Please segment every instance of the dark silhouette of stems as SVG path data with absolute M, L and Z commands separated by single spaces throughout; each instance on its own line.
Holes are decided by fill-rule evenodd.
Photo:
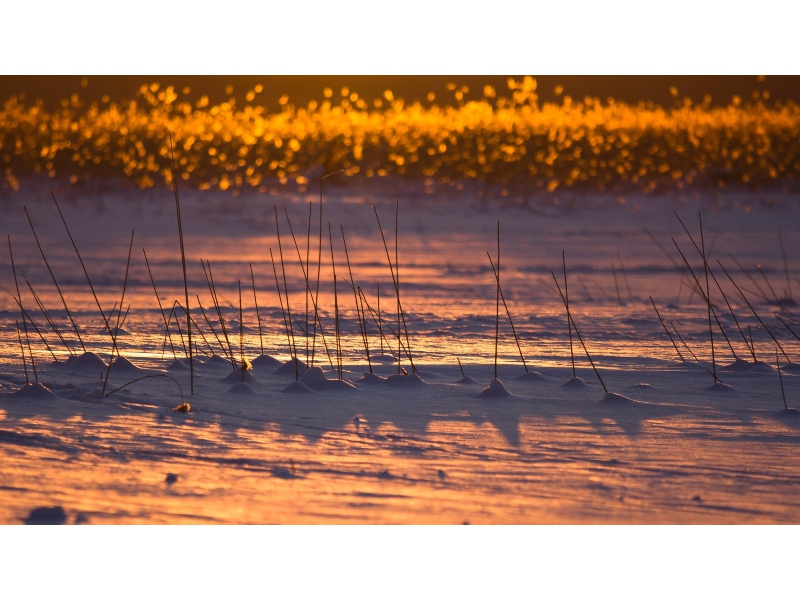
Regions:
M 153 290 L 159 307 L 159 311 L 165 324 L 166 332 L 170 344 L 174 359 L 177 360 L 177 356 L 175 350 L 167 319 L 164 315 L 163 308 L 156 287 L 147 256 L 144 248 L 142 248 Z M 87 278 L 88 280 L 88 273 Z
M 295 363 L 296 378 L 299 382 L 299 366 L 297 362 L 297 356 L 294 332 L 293 322 L 291 314 L 284 260 L 282 252 L 282 247 L 279 228 L 277 206 L 274 206 L 277 236 L 279 248 L 280 260 L 282 268 L 282 273 L 284 284 L 284 293 L 286 300 L 286 308 L 291 339 L 293 359 Z
M 183 275 L 185 296 L 185 309 L 187 317 L 187 332 L 189 352 L 190 380 L 190 394 L 193 395 L 193 359 L 191 335 L 190 313 L 186 264 L 184 245 L 184 240 L 177 182 L 177 175 L 175 171 L 175 165 L 174 150 L 171 133 L 169 137 L 172 163 L 171 168 L 172 178 L 175 198 L 180 246 Z
M 670 320 L 670 325 L 686 349 L 699 364 L 701 362 L 700 361 L 693 352 L 688 346 L 685 342 L 680 334 L 677 329 L 671 321 Z
M 399 288 L 399 281 L 395 277 L 395 272 L 390 257 L 384 234 L 382 228 L 375 205 L 372 206 L 375 213 L 378 223 L 389 265 L 393 283 L 395 288 L 399 313 L 403 321 L 403 325 L 405 326 L 405 319 L 400 299 Z M 398 319 L 398 326 L 397 330 L 398 340 L 398 346 L 401 346 L 400 334 L 400 319 Z M 412 371 L 416 374 L 416 369 L 413 362 L 410 351 L 408 353 L 410 363 L 412 367 Z M 406 329 L 406 346 L 410 348 L 407 332 Z M 398 356 L 398 368 L 400 366 Z
M 624 264 L 620 251 L 618 249 L 618 256 L 620 260 L 622 272 L 625 283 L 629 298 L 629 301 L 633 302 L 633 297 L 631 291 Z
M 780 228 L 778 230 L 779 236 L 779 240 L 785 273 L 787 284 L 787 300 L 793 300 L 790 279 L 785 250 L 783 245 L 782 236 Z
M 361 333 L 369 368 L 369 372 L 373 374 L 369 351 L 368 340 L 366 332 L 366 323 L 361 312 L 359 301 L 352 272 L 343 226 L 340 225 L 348 269 L 348 271 L 350 278 L 350 284 L 353 291 L 357 314 L 360 332 Z
M 583 340 L 579 330 L 575 324 L 574 319 L 572 318 L 570 313 L 568 313 L 568 317 L 578 336 L 582 346 L 589 360 L 591 365 L 603 388 L 605 393 L 609 393 L 593 361 Z M 566 309 L 566 301 L 554 273 L 551 271 L 552 276 Z
M 251 274 L 251 278 L 255 305 L 259 331 L 259 336 L 261 352 L 262 356 L 264 354 L 263 339 L 262 332 L 262 328 L 256 294 L 256 288 L 255 284 L 253 271 L 251 262 L 249 265 Z
M 16 330 L 18 335 L 18 339 L 20 347 L 24 368 L 26 380 L 26 383 L 30 383 L 28 371 L 27 366 L 27 360 L 25 356 L 25 352 L 23 344 L 18 321 L 15 321 L 16 325 Z
M 36 372 L 35 365 L 30 345 L 30 341 L 25 317 L 25 313 L 22 302 L 22 296 L 21 296 L 18 283 L 10 238 L 8 234 L 8 244 L 10 257 L 17 295 L 17 301 L 19 304 L 23 325 L 28 351 L 31 357 L 31 361 L 33 368 L 35 380 L 38 382 L 38 376 Z
M 76 325 L 55 277 L 43 251 L 31 219 L 26 207 L 23 207 L 38 247 L 57 290 L 64 306 L 66 312 L 84 352 L 86 352 L 86 349 L 79 332 L 77 325 Z
M 273 254 L 270 247 L 270 255 L 274 273 L 277 291 L 279 296 L 279 300 L 287 338 L 287 342 L 290 351 L 290 355 L 294 361 L 294 358 L 292 340 L 290 332 L 289 322 L 287 319 L 286 312 L 283 305 L 282 295 L 279 283 Z
M 569 300 L 568 291 L 567 276 L 565 258 L 565 252 L 562 248 L 562 262 L 565 286 L 564 290 L 565 294 L 566 308 L 568 316 L 568 328 L 571 360 L 573 373 L 573 378 L 577 377 L 576 372 L 573 348 L 573 341 L 571 331 Z
M 107 330 L 111 336 L 111 332 L 109 322 L 99 302 L 87 270 L 70 231 L 56 198 L 55 194 L 51 190 L 51 194 L 59 214 L 67 232 L 74 249 L 77 255 L 93 296 L 106 326 Z
M 681 361 L 685 363 L 685 360 L 680 353 L 678 348 L 672 336 L 667 329 L 665 324 L 659 313 L 657 308 L 651 296 L 650 295 L 650 299 L 653 306 L 661 324 L 671 341 Z
M 339 313 L 338 306 L 337 278 L 336 274 L 333 247 L 331 228 L 329 221 L 328 226 L 333 275 L 334 289 L 335 315 L 335 337 L 337 356 L 337 362 L 339 379 L 342 379 L 342 359 L 341 352 L 340 329 Z
M 775 350 L 777 369 L 779 376 L 783 400 L 786 410 L 788 410 L 788 406 L 786 402 L 785 391 L 782 379 L 782 373 L 780 369 L 780 365 L 778 352 L 777 347 Z
M 168 375 L 161 373 L 163 374 L 152 374 L 143 376 L 130 381 L 123 385 L 109 392 L 106 396 L 107 397 L 116 392 L 121 390 L 126 387 L 134 383 L 141 381 L 145 379 L 154 378 L 166 378 L 171 380 L 176 383 L 179 388 L 180 393 L 181 397 L 181 401 L 183 402 L 183 397 L 182 388 L 179 383 L 176 379 Z
M 759 322 L 776 343 L 787 360 L 790 364 L 792 362 L 779 342 L 759 316 L 742 291 L 724 267 L 719 260 L 716 260 L 734 286 L 740 294 Z
M 132 244 L 134 237 L 134 231 L 132 230 L 128 256 L 126 266 L 126 270 L 121 299 L 119 303 L 120 310 L 117 314 L 117 319 L 115 327 L 112 333 L 112 351 L 104 381 L 102 392 L 105 396 L 105 392 L 110 372 L 114 359 L 115 352 L 118 352 L 117 345 L 117 339 L 119 332 L 121 312 L 121 309 L 124 304 L 124 298 L 126 290 L 129 271 L 130 260 L 132 248 Z
M 466 378 L 466 376 L 462 365 L 459 357 L 457 357 L 458 364 L 462 375 L 462 378 Z
M 494 265 L 488 251 L 487 254 L 488 257 L 497 281 L 499 292 L 509 320 L 517 347 L 524 367 L 527 374 L 529 372 L 524 357 L 512 319 L 501 288 L 499 282 L 499 274 Z
M 497 379 L 498 348 L 499 346 L 499 314 L 500 292 L 500 223 L 498 219 L 497 226 L 497 267 L 496 271 L 493 265 L 493 270 L 495 270 L 496 283 L 496 320 L 495 341 L 494 364 L 494 379 Z
M 32 286 L 25 276 L 23 276 L 36 302 L 38 307 L 44 316 L 50 326 L 71 356 L 75 354 L 66 341 L 57 327 L 54 321 L 44 306 L 39 297 L 32 287 Z

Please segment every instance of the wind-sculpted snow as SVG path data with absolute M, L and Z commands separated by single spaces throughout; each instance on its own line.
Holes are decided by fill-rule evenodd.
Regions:
M 34 243 L 18 196 L 1 205 L 0 235 L 11 237 L 17 274 L 28 279 L 64 340 L 63 344 L 27 289 L 21 289 L 23 305 L 51 347 L 49 351 L 29 324 L 27 347 L 8 259 L 1 260 L 0 360 L 0 523 L 797 523 L 800 512 L 800 342 L 778 318 L 800 333 L 798 309 L 785 300 L 800 293 L 798 208 L 743 194 L 704 198 L 664 197 L 653 203 L 604 201 L 591 211 L 554 206 L 538 211 L 466 200 L 457 208 L 401 196 L 398 255 L 404 323 L 398 321 L 394 285 L 370 203 L 378 209 L 394 257 L 393 200 L 341 191 L 325 199 L 323 219 L 333 221 L 340 337 L 337 341 L 329 241 L 324 239 L 316 337 L 312 301 L 306 314 L 305 281 L 290 237 L 282 240 L 291 321 L 281 310 L 269 250 L 277 255 L 273 202 L 287 206 L 304 260 L 308 207 L 319 195 L 224 197 L 219 193 L 181 192 L 190 298 L 193 387 L 191 391 L 186 313 L 172 301 L 185 302 L 172 195 L 113 188 L 86 198 L 71 188 L 56 190 L 106 316 L 121 297 L 129 228 L 136 228 L 135 246 L 145 247 L 164 311 L 160 313 L 140 248 L 134 247 L 119 334 L 113 343 L 49 196 L 28 195 L 25 201 L 81 336 L 80 341 Z M 733 307 L 735 322 L 718 290 L 711 288 L 712 304 L 730 341 L 713 324 L 715 365 L 711 361 L 707 306 L 682 275 L 673 236 L 698 276 L 704 265 L 672 213 L 675 208 L 696 229 L 692 215 L 702 210 L 709 264 Z M 501 303 L 495 375 L 496 283 L 485 252 L 496 253 L 496 221 L 501 220 L 501 284 L 519 342 L 518 346 Z M 334 228 L 344 224 L 354 283 L 364 291 L 368 361 L 343 251 Z M 563 287 L 562 248 L 566 254 L 570 312 L 607 390 L 607 394 L 568 321 L 550 271 Z M 759 321 L 716 264 L 717 257 L 735 278 L 763 322 Z M 214 304 L 199 259 L 211 262 L 218 307 Z M 674 347 L 650 304 L 651 295 L 675 341 Z M 312 233 L 310 271 L 316 285 L 316 238 Z M 776 233 L 780 227 L 786 253 L 788 282 Z M 258 314 L 253 301 L 250 264 L 258 291 Z M 286 309 L 282 264 L 275 267 Z M 114 342 L 113 366 L 102 392 Z M 238 282 L 242 282 L 241 338 Z M 242 352 L 253 368 L 239 367 Z

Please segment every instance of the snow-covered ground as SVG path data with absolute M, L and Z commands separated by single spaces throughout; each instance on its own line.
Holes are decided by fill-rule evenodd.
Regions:
M 131 306 L 116 344 L 126 361 L 114 360 L 105 394 L 140 377 L 151 375 L 105 397 L 101 391 L 112 344 L 66 231 L 46 188 L 33 186 L 0 202 L 0 235 L 10 235 L 23 304 L 52 349 L 28 326 L 38 380 L 50 391 L 27 385 L 16 324 L 20 317 L 8 251 L 0 264 L 0 522 L 15 523 L 40 519 L 82 523 L 796 523 L 800 500 L 800 413 L 784 409 L 773 340 L 715 262 L 720 259 L 791 360 L 800 364 L 800 343 L 778 318 L 800 333 L 796 306 L 767 301 L 800 292 L 800 213 L 795 196 L 727 192 L 710 196 L 543 197 L 522 208 L 481 202 L 467 189 L 442 199 L 345 187 L 326 189 L 319 306 L 326 339 L 306 337 L 305 282 L 283 209 L 287 209 L 305 262 L 309 201 L 313 201 L 309 252 L 313 287 L 317 262 L 318 195 L 228 195 L 221 192 L 181 192 L 191 314 L 206 337 L 197 337 L 193 394 L 179 334 L 171 320 L 173 356 L 141 249 L 146 253 L 166 316 L 184 295 L 174 198 L 165 190 L 138 191 L 111 183 L 100 189 L 63 188 L 56 195 L 105 312 L 120 302 L 131 230 L 136 230 L 123 306 Z M 707 306 L 682 282 L 673 236 L 704 285 L 702 261 L 672 211 L 677 211 L 699 243 L 699 211 L 711 265 L 759 362 L 755 368 L 725 370 L 735 356 L 714 324 L 717 377 L 733 389 L 712 389 Z M 387 258 L 372 206 L 376 207 L 394 261 L 395 200 L 399 202 L 399 260 L 401 296 L 416 376 L 360 382 L 368 370 L 342 238 L 343 225 L 353 278 L 375 312 L 380 284 L 383 342 L 369 310 L 367 329 L 373 371 L 384 379 L 396 373 L 396 300 Z M 324 368 L 294 387 L 295 370 L 257 362 L 244 376 L 220 358 L 228 350 L 199 260 L 209 260 L 233 355 L 240 356 L 238 283 L 242 286 L 244 355 L 252 361 L 263 352 L 286 362 L 291 359 L 269 249 L 275 254 L 279 287 L 284 286 L 275 222 L 276 203 L 298 358 Z M 497 375 L 511 395 L 479 395 L 494 376 L 496 285 L 487 253 L 497 262 L 497 221 L 501 230 L 501 284 L 525 360 L 523 366 L 502 302 Z M 577 338 L 573 341 L 578 382 L 563 386 L 573 376 L 566 314 L 550 271 L 563 287 L 562 248 L 566 257 L 571 312 L 607 389 L 630 400 L 607 398 Z M 711 300 L 738 358 L 752 362 L 752 356 L 712 279 Z M 87 349 L 100 357 L 85 356 L 30 230 L 24 204 Z M 683 337 L 682 362 L 653 310 L 650 297 Z M 788 406 L 800 408 L 800 381 L 790 365 L 782 378 Z M 336 381 L 335 304 L 339 304 L 344 384 Z M 40 312 L 23 276 L 27 277 L 67 343 L 63 345 Z M 330 220 L 336 264 L 337 294 L 334 298 L 328 231 Z M 785 275 L 778 230 L 785 250 L 789 282 Z M 215 333 L 199 312 L 197 294 Z M 184 401 L 192 406 L 187 413 L 173 410 Z M 251 266 L 260 310 L 254 307 Z M 413 372 L 405 354 L 401 366 Z

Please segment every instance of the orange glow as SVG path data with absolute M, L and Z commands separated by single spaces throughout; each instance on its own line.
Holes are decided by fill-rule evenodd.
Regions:
M 4 189 L 17 189 L 20 176 L 46 171 L 50 176 L 126 175 L 145 187 L 170 180 L 169 134 L 173 136 L 180 177 L 196 189 L 258 187 L 269 176 L 287 184 L 322 162 L 342 168 L 348 174 L 394 174 L 439 180 L 477 179 L 492 184 L 550 189 L 578 187 L 604 190 L 630 187 L 649 192 L 676 185 L 680 187 L 705 178 L 722 187 L 727 182 L 757 183 L 777 179 L 796 179 L 800 170 L 800 108 L 792 102 L 766 107 L 766 91 L 745 102 L 737 95 L 727 107 L 710 107 L 710 98 L 698 105 L 686 99 L 669 109 L 647 103 L 632 105 L 610 99 L 560 97 L 560 103 L 539 103 L 535 78 L 508 79 L 512 98 L 498 98 L 493 86 L 484 86 L 480 100 L 470 100 L 468 87 L 446 86 L 460 102 L 458 106 L 407 104 L 389 90 L 370 104 L 348 87 L 341 88 L 338 102 L 330 88 L 305 107 L 295 106 L 287 94 L 280 98 L 281 112 L 269 113 L 264 107 L 250 104 L 264 87 L 258 86 L 246 93 L 247 104 L 238 107 L 233 99 L 212 106 L 205 95 L 193 105 L 184 99 L 189 90 L 161 86 L 158 82 L 142 85 L 136 99 L 121 105 L 106 97 L 87 106 L 76 94 L 62 101 L 60 110 L 48 113 L 40 103 L 28 104 L 21 96 L 7 100 L 0 111 L 0 179 Z

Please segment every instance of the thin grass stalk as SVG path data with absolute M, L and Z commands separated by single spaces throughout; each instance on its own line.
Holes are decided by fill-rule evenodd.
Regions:
M 730 258 L 734 261 L 737 266 L 754 285 L 758 289 L 758 293 L 747 290 L 751 293 L 756 296 L 760 299 L 765 302 L 772 302 L 758 283 L 733 255 L 729 253 Z
M 348 271 L 350 278 L 350 285 L 353 291 L 359 327 L 363 342 L 368 363 L 370 373 L 373 373 L 371 362 L 367 337 L 366 332 L 366 324 L 363 318 L 359 304 L 358 293 L 357 294 L 354 278 L 352 272 L 343 226 L 340 225 L 348 269 Z
M 399 288 L 398 281 L 395 277 L 395 272 L 390 257 L 386 241 L 378 215 L 376 207 L 373 204 L 373 209 L 375 213 L 381 235 L 386 253 L 389 265 L 393 283 L 395 288 L 399 312 L 405 324 L 405 319 L 400 300 Z M 409 347 L 408 357 L 409 355 L 409 361 L 412 367 L 412 371 L 416 373 L 416 369 L 411 357 L 409 340 L 407 335 L 406 345 Z M 397 330 L 398 340 L 398 347 L 402 346 L 400 338 L 401 333 L 400 326 L 400 319 L 398 319 L 398 326 Z M 400 366 L 398 356 L 398 368 Z
M 47 260 L 40 243 L 31 219 L 26 207 L 24 206 L 23 208 L 31 228 L 38 247 L 57 290 L 64 306 L 66 312 L 84 352 L 86 352 L 86 349 L 76 324 L 69 309 L 48 261 Z
M 220 305 L 217 294 L 210 261 L 206 258 L 206 265 L 208 269 L 208 278 L 210 282 L 210 288 L 213 301 L 217 312 L 223 335 L 227 345 L 233 369 L 237 368 L 235 357 L 227 331 L 224 318 L 222 314 Z
M 217 315 L 217 319 L 219 323 L 225 322 L 222 318 L 220 309 L 205 264 L 202 259 L 200 261 L 207 284 L 208 289 L 212 300 L 212 304 Z M 225 346 L 217 335 L 207 316 L 201 305 L 201 309 L 207 323 L 219 342 L 222 348 L 223 354 L 231 363 L 233 368 L 235 369 L 235 362 L 230 351 L 229 343 L 227 349 Z M 200 301 L 199 296 L 195 295 L 199 303 Z
M 617 279 L 615 267 L 613 263 L 612 263 L 611 267 L 616 291 L 617 299 L 617 303 L 621 305 L 622 305 L 621 297 Z
M 652 296 L 649 297 L 659 320 L 672 343 L 678 355 L 682 362 L 686 362 L 679 350 L 672 336 L 669 332 L 653 300 Z
M 496 284 L 496 320 L 495 341 L 494 364 L 494 379 L 497 379 L 498 373 L 497 365 L 498 361 L 499 331 L 499 312 L 500 290 L 500 223 L 498 219 L 497 226 L 497 269 L 495 270 Z
M 381 318 L 380 303 L 380 287 L 379 282 L 376 282 L 377 290 L 377 303 L 379 330 L 380 348 L 381 356 L 384 356 L 383 341 L 382 326 L 380 323 Z
M 184 239 L 182 227 L 182 223 L 176 172 L 175 165 L 174 150 L 171 132 L 169 137 L 172 163 L 171 170 L 175 199 L 178 225 L 178 230 L 184 283 L 185 299 L 185 309 L 187 317 L 187 331 L 189 352 L 190 380 L 190 395 L 193 395 L 193 375 L 194 371 L 191 335 L 190 312 L 188 289 L 188 283 L 184 245 Z
M 718 327 L 726 340 L 733 355 L 735 360 L 739 358 L 738 357 L 717 315 L 715 310 L 706 295 L 689 264 L 687 259 L 678 246 L 673 237 L 672 240 L 688 268 L 690 273 L 700 288 L 700 296 L 707 304 L 711 314 L 713 315 Z
M 27 318 L 30 322 L 36 332 L 37 333 L 49 352 L 50 352 L 56 362 L 60 362 L 54 353 L 46 339 L 43 335 L 30 315 L 27 310 L 23 309 L 21 304 L 18 298 L 14 297 L 14 300 L 20 308 L 23 316 L 23 319 Z
M 21 352 L 26 380 L 26 384 L 30 383 L 27 365 L 27 360 L 25 356 L 25 352 L 20 330 L 19 323 L 18 321 L 15 321 L 16 325 L 16 329 Z
M 305 301 L 305 330 L 306 352 L 306 363 L 308 364 L 310 357 L 309 338 L 308 334 L 309 330 L 309 303 L 310 287 L 308 281 L 308 277 L 310 274 L 310 241 L 312 218 L 312 207 L 313 203 L 309 201 L 309 209 L 307 235 L 306 259 L 305 263 L 307 272 L 305 276 L 306 282 L 306 288 L 305 292 L 306 296 Z
M 249 264 L 251 275 L 252 287 L 257 318 L 259 333 L 260 347 L 262 356 L 264 353 L 262 327 L 257 300 L 256 292 L 256 288 L 254 278 L 252 263 Z
M 278 219 L 277 205 L 274 206 L 275 213 L 276 227 L 282 273 L 284 284 L 284 293 L 286 300 L 286 308 L 292 344 L 293 359 L 295 364 L 296 380 L 299 381 L 299 366 L 297 362 L 297 355 L 292 316 L 291 315 L 290 305 L 284 259 L 283 258 Z
M 342 359 L 341 352 L 340 329 L 340 325 L 338 305 L 337 277 L 335 267 L 331 227 L 330 222 L 328 223 L 331 257 L 333 274 L 334 290 L 335 314 L 335 336 L 337 356 L 337 362 L 339 379 L 342 379 Z
M 715 382 L 719 381 L 716 374 L 715 357 L 715 351 L 713 337 L 713 332 L 711 318 L 711 307 L 710 290 L 708 276 L 708 267 L 706 259 L 702 221 L 700 213 L 698 213 L 700 229 L 702 256 L 704 267 L 706 287 L 706 296 L 708 315 L 708 321 L 712 358 L 712 363 L 713 375 Z M 735 352 L 734 353 L 734 357 L 736 357 Z
M 239 301 L 239 335 L 240 357 L 240 362 L 242 374 L 241 373 L 242 382 L 244 382 L 244 374 L 246 370 L 246 365 L 244 359 L 243 327 L 243 312 L 242 305 L 241 284 L 241 280 L 238 281 Z
M 727 297 L 709 265 L 709 273 L 714 281 L 724 300 L 734 321 L 741 336 L 748 350 L 753 355 L 754 363 L 755 361 L 755 355 L 744 334 Z
M 324 329 L 321 323 L 316 321 L 319 317 L 317 306 L 317 300 L 311 295 L 309 278 L 310 272 L 310 265 L 306 262 L 305 267 L 300 254 L 300 250 L 292 228 L 288 213 L 284 207 L 291 234 L 303 275 L 305 283 L 306 293 L 306 299 L 310 296 L 315 309 L 315 318 L 314 329 L 319 323 L 319 329 L 323 344 L 330 359 L 326 338 L 324 333 Z M 306 327 L 304 333 L 307 343 L 308 337 L 308 324 L 306 321 Z M 334 368 L 331 361 L 331 368 Z
M 366 317 L 363 304 L 363 300 L 361 300 L 361 296 L 363 293 L 359 285 L 358 289 L 358 293 L 356 297 L 357 302 L 359 302 L 360 306 L 360 312 L 362 316 L 364 336 L 365 350 L 367 355 L 370 372 L 371 374 L 373 372 L 370 357 L 368 341 L 367 326 Z
M 674 326 L 673 322 L 669 321 L 670 325 L 686 349 L 699 364 L 701 362 L 687 345 L 675 326 Z
M 391 336 L 397 335 L 394 330 L 385 319 L 382 319 L 371 306 L 362 290 L 358 287 L 363 302 L 369 312 L 370 316 L 375 324 L 379 329 L 379 334 L 382 338 L 391 357 L 396 359 L 388 339 L 383 332 L 383 327 L 387 328 Z M 406 356 L 409 356 L 406 348 L 402 345 L 402 349 L 406 351 Z
M 778 318 L 781 322 L 792 335 L 793 335 L 799 340 L 800 340 L 800 336 L 792 330 L 790 326 L 777 314 L 775 314 L 776 318 Z
M 107 331 L 111 336 L 110 324 L 101 306 L 84 263 L 61 210 L 55 195 L 51 190 L 51 195 L 63 223 L 68 234 L 70 240 L 77 255 L 95 301 L 97 305 L 106 326 Z
M 457 355 L 457 359 L 458 363 L 462 376 L 462 378 L 466 378 L 466 376 L 462 365 L 459 357 Z
M 571 321 L 577 335 L 595 373 L 603 388 L 605 393 L 609 393 L 594 363 L 582 338 L 582 336 L 570 313 L 568 313 L 568 317 Z M 566 308 L 566 302 L 557 280 L 553 272 L 551 271 L 552 276 L 562 300 Z
M 577 377 L 573 349 L 573 342 L 571 330 L 570 312 L 569 305 L 568 287 L 565 257 L 565 252 L 562 248 L 562 263 L 564 278 L 565 288 L 564 288 L 566 304 L 566 308 L 568 316 L 568 331 L 569 335 L 570 351 L 573 375 L 573 378 Z
M 778 229 L 779 237 L 779 241 L 785 273 L 787 285 L 787 300 L 793 301 L 792 293 L 788 267 L 784 245 L 782 240 L 782 236 L 780 228 Z
M 120 325 L 121 309 L 124 303 L 124 300 L 127 284 L 132 247 L 132 243 L 134 238 L 134 231 L 132 230 L 128 256 L 126 264 L 126 269 L 121 299 L 119 303 L 120 310 L 117 314 L 117 319 L 115 327 L 112 333 L 112 350 L 111 355 L 106 373 L 102 390 L 104 396 L 110 372 L 114 359 L 115 352 L 118 352 L 117 343 L 117 339 Z
M 490 255 L 486 252 L 494 273 L 497 280 L 500 296 L 506 311 L 512 330 L 517 347 L 526 373 L 529 373 L 527 366 L 512 319 L 510 313 L 510 311 L 506 303 L 502 289 L 499 283 L 499 274 L 495 267 Z
M 225 347 L 209 320 L 205 312 L 201 302 L 199 296 L 195 295 L 202 314 L 209 328 L 213 334 L 221 349 L 224 356 L 227 356 Z
M 362 292 L 360 287 L 359 290 L 361 297 L 369 312 L 370 316 L 377 327 L 379 322 L 375 311 L 370 304 L 369 301 L 363 291 Z M 383 333 L 382 327 L 379 334 L 384 336 L 383 341 L 384 341 L 391 357 L 396 359 L 390 343 Z M 396 334 L 395 330 L 384 318 L 379 321 L 382 322 L 384 327 L 388 330 L 391 336 L 395 336 Z M 407 349 L 401 340 L 400 347 L 405 353 L 407 358 L 410 355 Z
M 167 338 L 168 337 L 172 353 L 175 360 L 177 360 L 177 356 L 175 350 L 171 334 L 169 328 L 168 322 L 164 314 L 163 308 L 156 287 L 149 263 L 145 250 L 142 248 L 152 286 L 159 308 L 159 312 L 165 325 Z M 87 278 L 88 280 L 88 273 Z
M 44 306 L 39 297 L 32 287 L 32 286 L 25 276 L 23 274 L 23 279 L 25 279 L 26 283 L 34 298 L 39 309 L 42 313 L 50 326 L 71 356 L 76 355 L 70 346 L 69 346 L 47 310 Z
M 782 353 L 789 363 L 793 362 L 788 356 L 780 343 L 763 321 L 761 319 L 742 291 L 729 274 L 719 260 L 717 260 L 718 263 L 723 270 L 723 271 L 740 294 L 759 322 L 778 346 Z
M 768 287 L 768 288 L 772 294 L 774 301 L 779 307 L 781 304 L 780 300 L 774 289 L 771 285 L 760 265 L 756 265 L 757 270 L 758 270 Z
M 783 401 L 786 410 L 788 410 L 788 406 L 786 400 L 785 391 L 782 379 L 782 373 L 780 367 L 779 357 L 777 347 L 775 350 L 777 370 L 778 371 L 781 388 Z
M 10 257 L 17 295 L 17 301 L 19 305 L 24 328 L 25 338 L 33 367 L 34 375 L 37 382 L 38 382 L 38 377 L 33 360 L 33 356 L 31 351 L 30 342 L 24 308 L 22 302 L 22 297 L 20 293 L 11 244 L 10 235 L 8 235 L 8 244 Z
M 279 283 L 273 254 L 270 247 L 270 256 L 273 268 L 276 286 L 279 298 L 279 301 L 284 323 L 285 331 L 287 338 L 287 343 L 289 347 L 290 355 L 294 360 L 293 349 L 291 335 L 289 329 L 289 324 L 283 304 L 282 295 Z

